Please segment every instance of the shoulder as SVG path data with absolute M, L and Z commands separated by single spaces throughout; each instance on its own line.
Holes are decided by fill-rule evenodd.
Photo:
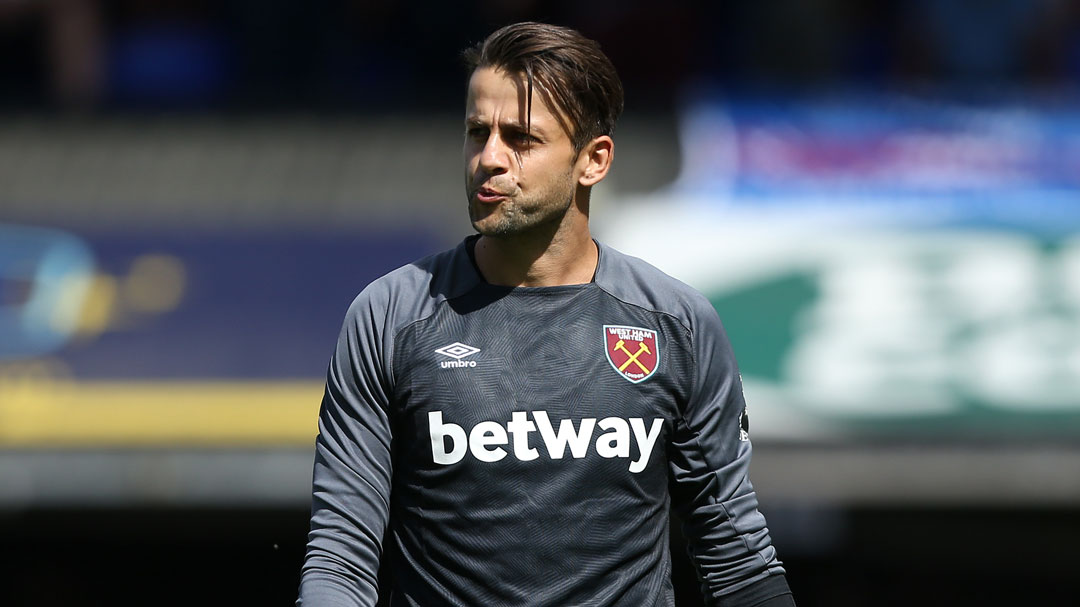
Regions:
M 597 284 L 609 294 L 626 303 L 675 317 L 691 332 L 703 324 L 711 324 L 719 320 L 714 307 L 700 291 L 666 273 L 642 259 L 625 254 L 604 244 L 600 244 L 601 260 L 596 279 Z
M 375 319 L 381 317 L 391 326 L 398 326 L 427 316 L 442 302 L 468 291 L 477 284 L 478 278 L 463 244 L 423 258 L 402 266 L 372 281 L 355 297 L 348 310 L 347 317 L 351 319 Z

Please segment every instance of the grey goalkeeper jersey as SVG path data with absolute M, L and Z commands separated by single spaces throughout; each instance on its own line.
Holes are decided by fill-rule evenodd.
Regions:
M 483 281 L 470 255 L 475 236 L 453 249 L 401 268 L 371 283 L 351 304 L 330 365 L 316 443 L 311 527 L 298 604 L 306 606 L 374 605 L 380 595 L 393 606 L 673 606 L 668 537 L 669 506 L 679 512 L 708 604 L 722 604 L 722 597 L 771 575 L 783 574 L 747 473 L 752 449 L 745 428 L 742 389 L 733 354 L 715 310 L 701 294 L 642 261 L 602 245 L 594 282 L 581 285 L 529 288 L 496 287 Z M 379 566 L 384 567 L 385 581 L 379 588 Z

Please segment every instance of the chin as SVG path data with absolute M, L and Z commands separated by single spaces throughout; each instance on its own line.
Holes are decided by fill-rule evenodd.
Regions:
M 499 238 L 512 237 L 522 232 L 514 226 L 502 224 L 498 224 L 494 225 L 481 222 L 473 222 L 473 226 L 476 231 L 484 237 L 495 238 Z
M 479 233 L 484 236 L 492 237 L 507 236 L 512 235 L 520 231 L 520 226 L 517 226 L 513 219 L 497 208 L 493 209 L 484 209 L 488 211 L 481 216 L 476 207 L 473 207 L 470 211 L 470 217 L 473 228 Z

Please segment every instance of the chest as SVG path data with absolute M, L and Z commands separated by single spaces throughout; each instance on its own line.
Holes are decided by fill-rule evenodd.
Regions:
M 553 458 L 631 457 L 645 446 L 656 447 L 668 435 L 693 376 L 693 363 L 685 330 L 672 317 L 615 301 L 597 289 L 550 296 L 520 296 L 453 302 L 401 332 L 395 344 L 395 394 L 393 414 L 401 435 L 417 442 L 408 452 L 430 454 L 434 463 L 472 456 L 482 461 L 521 460 L 547 456 Z

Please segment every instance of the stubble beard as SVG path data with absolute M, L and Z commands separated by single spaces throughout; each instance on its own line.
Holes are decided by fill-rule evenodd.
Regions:
M 508 198 L 486 212 L 481 211 L 486 208 L 480 203 L 470 199 L 469 206 L 470 219 L 474 229 L 483 236 L 497 238 L 505 238 L 518 236 L 560 223 L 573 203 L 574 189 L 568 172 L 566 181 L 567 187 L 558 191 L 544 192 L 541 200 L 533 202 L 512 197 Z

